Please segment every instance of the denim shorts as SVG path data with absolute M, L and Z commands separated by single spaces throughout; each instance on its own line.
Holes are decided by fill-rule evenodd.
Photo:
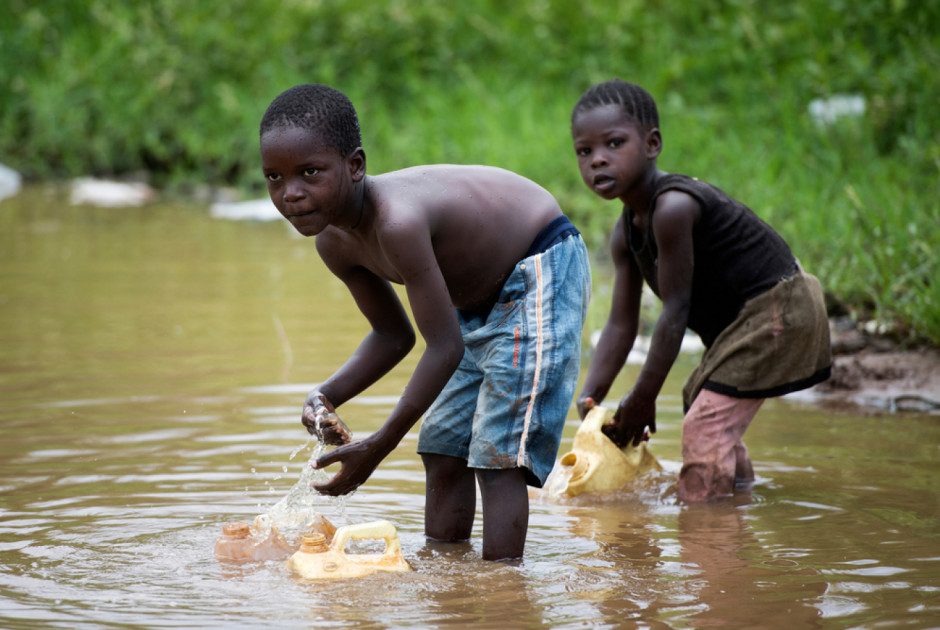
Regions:
M 555 463 L 563 429 L 577 383 L 580 364 L 581 335 L 590 296 L 591 278 L 586 248 L 580 234 L 569 235 L 545 251 L 521 259 L 505 283 L 499 299 L 485 319 L 458 310 L 465 347 L 464 357 L 450 381 L 425 415 L 419 432 L 418 453 L 447 455 L 466 459 L 469 468 L 492 469 L 524 468 L 528 484 L 541 488 Z

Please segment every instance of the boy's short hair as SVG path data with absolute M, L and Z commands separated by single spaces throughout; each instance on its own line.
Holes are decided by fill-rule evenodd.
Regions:
M 638 85 L 617 79 L 613 79 L 595 85 L 589 89 L 581 96 L 572 112 L 572 124 L 577 113 L 600 106 L 614 104 L 620 105 L 626 115 L 631 117 L 639 124 L 647 129 L 659 128 L 658 110 L 654 99 L 645 89 Z
M 295 86 L 283 92 L 272 101 L 262 118 L 260 126 L 260 136 L 275 127 L 286 126 L 314 130 L 321 134 L 324 142 L 346 156 L 361 145 L 361 133 L 357 113 L 351 101 L 341 92 L 329 86 L 318 84 L 305 84 Z

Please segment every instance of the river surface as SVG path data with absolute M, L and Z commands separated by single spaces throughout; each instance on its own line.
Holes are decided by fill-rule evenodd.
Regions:
M 660 400 L 652 449 L 665 469 L 615 494 L 567 499 L 534 492 L 525 558 L 512 564 L 481 561 L 479 512 L 469 544 L 430 544 L 423 536 L 423 470 L 416 452 L 416 427 L 360 490 L 341 501 L 306 493 L 306 506 L 338 526 L 387 518 L 395 525 L 412 572 L 379 574 L 354 580 L 304 582 L 285 569 L 283 560 L 234 565 L 216 560 L 212 549 L 224 523 L 268 513 L 295 487 L 314 449 L 298 419 L 304 394 L 348 357 L 368 328 L 343 288 L 321 265 L 311 241 L 294 236 L 286 224 L 210 220 L 206 206 L 169 204 L 116 210 L 69 206 L 61 189 L 32 187 L 0 207 L 0 628 L 429 628 L 468 624 L 481 628 L 940 628 L 940 422 L 924 414 L 862 416 L 791 399 L 768 401 L 745 437 L 759 478 L 752 491 L 712 506 L 679 506 L 675 500 L 681 421 L 680 387 L 695 358 L 683 357 Z M 418 358 L 414 352 L 400 367 L 340 411 L 357 437 L 376 430 L 391 410 Z M 578 422 L 572 410 L 560 452 L 569 450 Z M 630 365 L 612 391 L 623 394 L 637 371 Z

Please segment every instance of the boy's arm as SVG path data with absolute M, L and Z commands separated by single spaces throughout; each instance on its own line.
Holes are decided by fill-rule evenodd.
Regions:
M 329 482 L 314 486 L 319 492 L 334 495 L 346 494 L 365 482 L 384 457 L 391 452 L 438 396 L 457 367 L 463 355 L 464 346 L 455 310 L 435 256 L 428 227 L 419 221 L 413 219 L 402 221 L 385 233 L 380 241 L 384 256 L 395 266 L 404 283 L 415 322 L 425 342 L 426 347 L 397 405 L 382 427 L 372 435 L 361 441 L 337 449 L 319 459 L 314 467 L 322 468 L 338 462 L 342 464 L 341 470 Z
M 610 246 L 615 273 L 613 282 L 610 312 L 601 334 L 577 403 L 578 412 L 582 420 L 590 408 L 604 400 L 614 380 L 624 364 L 635 341 L 637 333 L 643 282 L 641 274 L 626 243 L 621 217 L 614 226 Z
M 350 432 L 336 414 L 335 409 L 371 385 L 404 358 L 414 345 L 415 336 L 407 315 L 390 283 L 379 277 L 347 257 L 347 246 L 327 232 L 317 236 L 316 244 L 319 255 L 332 273 L 344 282 L 371 327 L 370 331 L 350 358 L 329 378 L 307 395 L 301 419 L 308 431 L 327 444 L 338 445 L 349 443 Z
M 658 286 L 663 308 L 655 326 L 648 356 L 633 388 L 621 401 L 611 426 L 605 427 L 605 431 L 618 445 L 637 444 L 643 439 L 647 427 L 655 433 L 655 401 L 678 354 L 687 325 L 691 299 L 693 267 L 693 230 L 701 211 L 697 201 L 685 193 L 670 190 L 658 198 L 653 218 L 653 230 L 658 248 Z
M 370 324 L 371 330 L 346 362 L 329 378 L 320 385 L 319 391 L 325 395 L 334 406 L 338 407 L 374 383 L 402 360 L 414 346 L 415 334 L 404 308 L 391 284 L 360 266 L 335 273 L 345 284 L 361 312 Z
M 371 327 L 370 331 L 347 361 L 329 378 L 308 395 L 303 408 L 302 422 L 309 431 L 327 444 L 338 445 L 349 443 L 350 432 L 336 414 L 335 409 L 374 383 L 402 360 L 414 346 L 415 337 L 413 329 L 397 295 L 389 283 L 361 267 L 339 268 L 334 263 L 331 269 L 346 285 Z

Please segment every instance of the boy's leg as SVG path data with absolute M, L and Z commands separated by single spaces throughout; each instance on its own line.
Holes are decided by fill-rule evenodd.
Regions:
M 735 446 L 735 486 L 747 486 L 754 482 L 755 477 L 752 464 L 746 446 L 740 439 Z
M 426 475 L 425 532 L 426 536 L 434 541 L 451 542 L 467 541 L 470 537 L 475 513 L 476 488 L 473 470 L 467 467 L 467 462 L 461 458 L 444 455 L 422 454 Z
M 683 465 L 679 476 L 678 499 L 688 502 L 700 502 L 719 498 L 733 494 L 736 475 L 753 477 L 753 471 L 741 438 L 763 402 L 763 399 L 749 399 L 733 398 L 703 389 L 696 398 L 684 419 L 682 434 L 682 449 Z
M 486 560 L 505 560 L 522 558 L 527 532 L 529 512 L 528 493 L 525 474 L 522 468 L 509 469 L 476 469 L 476 475 L 480 485 L 483 508 L 483 546 L 482 557 Z

